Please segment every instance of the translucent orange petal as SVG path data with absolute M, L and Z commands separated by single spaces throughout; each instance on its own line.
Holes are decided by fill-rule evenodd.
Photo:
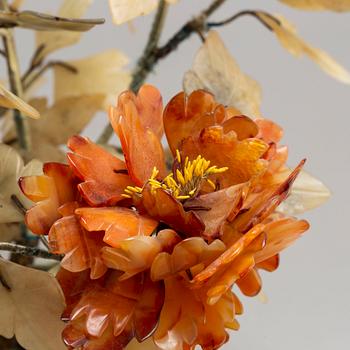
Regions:
M 185 207 L 187 210 L 193 207 L 193 209 L 203 222 L 205 226 L 205 231 L 201 234 L 207 239 L 214 239 L 220 237 L 222 233 L 221 230 L 227 219 L 231 219 L 231 213 L 233 215 L 242 197 L 243 186 L 239 185 L 235 185 L 224 189 L 199 196 L 186 202 Z
M 165 350 L 181 349 L 194 350 L 198 344 L 204 349 L 216 349 L 228 340 L 228 335 L 225 330 L 225 327 L 234 328 L 234 324 L 238 328 L 235 319 L 235 295 L 230 291 L 225 293 L 223 297 L 218 300 L 217 304 L 213 306 L 206 304 L 205 299 L 206 291 L 196 291 L 189 289 L 187 285 L 179 278 L 172 277 L 165 280 L 165 299 L 163 308 L 161 313 L 158 327 L 154 335 L 154 341 L 159 348 Z
M 106 265 L 111 268 L 125 272 L 121 277 L 121 279 L 129 278 L 138 273 L 146 270 L 151 266 L 153 261 L 157 254 L 161 252 L 162 248 L 161 244 L 157 237 L 135 236 L 122 241 L 121 242 L 118 248 L 107 247 L 103 248 L 101 254 Z
M 75 173 L 83 182 L 77 185 L 84 198 L 91 206 L 112 205 L 123 199 L 122 195 L 124 192 L 125 187 L 132 184 L 127 174 L 125 163 L 112 155 L 101 147 L 95 144 L 85 137 L 79 136 L 74 136 L 69 139 L 67 146 L 74 152 L 67 155 L 70 165 Z
M 240 254 L 244 253 L 248 246 L 256 239 L 264 233 L 264 225 L 260 224 L 255 226 L 248 232 L 238 240 L 230 247 L 220 256 L 212 263 L 205 269 L 200 273 L 195 276 L 192 282 L 194 286 L 199 286 L 217 273 L 221 270 L 221 271 L 235 260 Z
M 263 140 L 267 143 L 274 142 L 272 143 L 277 143 L 282 139 L 283 135 L 283 129 L 278 125 L 272 121 L 271 120 L 259 118 L 260 119 L 255 119 L 255 123 L 257 124 L 259 128 L 259 132 L 257 137 L 262 139 Z
M 162 189 L 157 189 L 153 191 L 147 186 L 142 190 L 142 195 L 137 205 L 144 209 L 152 218 L 165 223 L 175 230 L 185 234 L 188 236 L 198 236 L 204 231 L 204 225 L 197 214 L 192 211 L 185 211 L 181 203 L 170 194 Z
M 104 242 L 113 247 L 119 247 L 121 241 L 127 238 L 140 235 L 145 236 L 150 236 L 157 226 L 158 222 L 152 218 L 142 215 L 131 209 L 120 207 L 106 207 L 104 208 L 80 208 L 75 211 L 75 213 L 79 218 L 80 222 L 85 229 L 89 231 L 105 231 Z
M 160 310 L 163 304 L 164 296 L 163 288 L 161 284 L 152 282 L 148 276 L 141 274 L 129 279 L 126 281 L 119 281 L 119 272 L 110 272 L 106 277 L 103 282 L 84 292 L 80 300 L 72 312 L 69 322 L 63 333 L 63 337 L 66 344 L 73 348 L 80 348 L 82 345 L 84 349 L 105 350 L 116 347 L 116 349 L 123 349 L 134 336 L 141 341 L 150 335 L 154 330 L 158 321 Z
M 76 182 L 70 169 L 67 165 L 56 163 L 45 163 L 43 170 L 45 175 L 24 177 L 19 179 L 19 185 L 24 194 L 30 199 L 36 203 L 32 208 L 27 211 L 25 218 L 26 225 L 33 233 L 40 234 L 47 234 L 52 224 L 61 216 L 58 209 L 63 203 L 74 201 L 76 196 Z
M 67 270 L 73 272 L 79 272 L 87 269 L 91 269 L 90 275 L 91 279 L 97 279 L 104 275 L 107 270 L 107 266 L 103 263 L 100 252 L 101 248 L 105 245 L 102 239 L 103 235 L 96 233 L 91 233 L 84 230 L 80 225 L 74 215 L 66 216 L 56 221 L 51 228 L 49 234 L 49 242 L 53 253 L 60 254 L 64 254 L 65 256 L 61 262 L 61 266 Z
M 222 126 L 215 126 L 203 130 L 198 137 L 189 137 L 183 141 L 181 148 L 181 153 L 183 157 L 188 156 L 191 160 L 196 158 L 200 154 L 206 159 L 211 161 L 211 164 L 221 167 L 228 167 L 227 171 L 221 174 L 216 175 L 213 179 L 214 183 L 217 182 L 221 188 L 227 187 L 233 185 L 242 183 L 247 181 L 265 170 L 267 165 L 265 161 L 261 159 L 268 147 L 266 143 L 258 139 L 246 139 L 242 141 L 238 141 L 236 135 L 231 133 L 225 135 Z
M 230 118 L 223 123 L 222 126 L 225 134 L 231 131 L 235 132 L 238 140 L 243 140 L 249 138 L 253 138 L 257 135 L 259 130 L 257 125 L 253 120 L 246 116 L 242 115 L 237 115 L 231 118 Z
M 244 233 L 258 223 L 262 222 L 266 218 L 277 208 L 280 203 L 286 199 L 295 180 L 305 164 L 305 159 L 298 164 L 298 165 L 289 175 L 284 181 L 276 185 L 269 186 L 261 192 L 253 193 L 249 196 L 241 212 L 237 217 L 234 224 L 238 231 Z
M 109 118 L 114 129 L 117 133 L 121 142 L 124 155 L 131 179 L 139 186 L 143 185 L 150 177 L 154 166 L 159 170 L 161 176 L 165 176 L 165 159 L 162 145 L 159 136 L 161 129 L 159 129 L 162 124 L 160 119 L 159 100 L 158 92 L 154 93 L 154 88 L 147 87 L 140 91 L 141 95 L 137 97 L 130 91 L 126 91 L 119 96 L 118 103 L 118 107 L 110 109 Z M 147 98 L 150 90 L 150 95 L 150 99 Z M 155 110 L 155 116 L 151 113 Z
M 215 115 L 215 110 L 218 105 L 214 99 L 213 95 L 203 90 L 197 90 L 186 96 L 184 92 L 182 92 L 173 97 L 165 108 L 163 116 L 165 133 L 170 148 L 174 155 L 177 148 L 178 149 L 183 139 L 193 135 L 199 134 L 202 129 L 216 124 L 216 117 L 221 121 L 224 117 L 224 111 L 222 105 L 220 111 L 216 111 L 221 114 L 221 117 Z
M 273 258 L 276 254 L 280 252 L 295 242 L 309 227 L 308 221 L 302 220 L 297 220 L 296 218 L 288 217 L 284 217 L 282 214 L 275 219 L 265 225 L 265 230 L 267 238 L 267 243 L 263 250 L 256 254 L 256 260 L 258 263 L 262 263 L 267 260 Z
M 163 279 L 183 271 L 188 270 L 197 265 L 202 264 L 203 268 L 210 264 L 215 259 L 225 251 L 225 245 L 221 240 L 216 240 L 210 244 L 207 244 L 203 238 L 197 237 L 193 237 L 184 240 L 177 244 L 171 254 L 164 252 L 157 255 L 154 260 L 151 269 L 151 278 L 155 281 Z
M 261 290 L 262 286 L 262 282 L 260 277 L 259 274 L 256 269 L 252 269 L 242 277 L 236 281 L 239 288 L 244 295 L 252 297 L 252 296 L 256 296 Z

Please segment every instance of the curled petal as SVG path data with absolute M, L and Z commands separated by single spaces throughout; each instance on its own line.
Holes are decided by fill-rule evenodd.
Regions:
M 282 139 L 283 135 L 283 129 L 278 125 L 272 121 L 267 119 L 259 118 L 255 120 L 255 124 L 256 123 L 259 129 L 259 131 L 257 137 L 262 139 L 263 140 L 267 143 L 277 143 Z
M 32 208 L 27 211 L 25 219 L 27 227 L 34 233 L 39 234 L 47 234 L 52 224 L 61 217 L 58 209 L 63 203 L 74 201 L 76 196 L 76 182 L 70 169 L 67 165 L 56 163 L 45 163 L 43 170 L 45 175 L 24 177 L 19 179 L 19 185 L 24 194 L 36 204 Z
M 305 232 L 309 227 L 308 221 L 302 220 L 298 220 L 294 218 L 290 217 L 285 217 L 282 215 L 275 217 L 271 222 L 266 223 L 265 228 L 266 235 L 267 239 L 267 243 L 263 250 L 257 253 L 255 258 L 256 258 L 257 263 L 264 264 L 266 265 L 266 261 L 268 261 L 274 257 L 280 252 L 289 246 Z M 278 261 L 274 263 L 278 265 Z M 271 267 L 271 260 L 269 264 Z
M 109 115 L 112 126 L 117 133 L 120 139 L 128 170 L 131 178 L 137 185 L 142 186 L 150 177 L 154 166 L 159 170 L 160 176 L 165 176 L 165 158 L 161 142 L 159 136 L 162 132 L 158 125 L 162 125 L 160 118 L 161 103 L 159 103 L 159 95 L 149 86 L 139 91 L 141 95 L 136 97 L 131 91 L 127 91 L 119 96 L 117 107 L 110 109 Z M 151 99 L 147 98 L 150 93 Z
M 84 228 L 89 231 L 105 231 L 104 242 L 113 247 L 119 247 L 121 241 L 134 236 L 150 236 L 159 223 L 157 221 L 146 216 L 142 216 L 135 211 L 131 209 L 120 207 L 107 207 L 105 208 L 78 208 L 75 212 Z
M 221 240 L 216 240 L 210 244 L 207 244 L 201 237 L 193 237 L 184 240 L 177 244 L 171 254 L 164 252 L 157 255 L 154 260 L 151 269 L 151 278 L 156 281 L 163 279 L 183 271 L 188 270 L 197 265 L 200 264 L 205 267 L 209 264 L 221 254 L 225 251 L 225 245 Z
M 122 199 L 125 187 L 132 184 L 127 174 L 125 163 L 112 155 L 108 152 L 95 144 L 85 137 L 77 136 L 72 136 L 68 142 L 68 147 L 74 152 L 67 155 L 70 165 L 75 173 L 83 182 L 77 185 L 84 198 L 91 206 L 113 205 Z
M 236 259 L 240 254 L 244 253 L 245 249 L 256 239 L 260 236 L 264 238 L 264 225 L 260 224 L 255 226 L 248 232 L 244 235 L 231 246 L 220 256 L 214 261 L 205 269 L 194 277 L 193 282 L 192 280 L 194 286 L 199 286 L 217 273 L 221 270 L 221 271 Z
M 146 186 L 143 190 L 138 205 L 142 207 L 152 218 L 167 224 L 176 231 L 187 234 L 189 236 L 198 236 L 204 231 L 204 224 L 196 213 L 192 211 L 185 211 L 181 203 L 177 200 L 169 193 L 162 189 L 151 190 L 149 186 Z
M 258 193 L 252 193 L 250 197 L 247 198 L 247 203 L 235 220 L 234 225 L 238 230 L 240 232 L 245 232 L 268 217 L 288 196 L 295 180 L 305 164 L 305 160 L 302 160 L 283 182 L 269 187 L 262 192 Z
M 236 135 L 231 133 L 225 135 L 222 126 L 215 126 L 203 130 L 198 137 L 189 137 L 183 141 L 181 148 L 181 152 L 183 156 L 188 156 L 191 160 L 196 158 L 198 154 L 202 155 L 205 159 L 209 160 L 218 167 L 228 167 L 227 171 L 214 177 L 214 182 L 218 182 L 222 188 L 248 181 L 253 177 L 261 173 L 265 170 L 267 165 L 265 161 L 261 159 L 268 147 L 266 143 L 258 139 L 246 139 L 242 141 L 237 140 Z
M 249 138 L 253 138 L 257 135 L 259 130 L 257 125 L 253 120 L 246 116 L 242 115 L 235 115 L 237 116 L 232 117 L 225 121 L 222 125 L 225 134 L 231 131 L 235 132 L 237 136 L 237 139 L 241 141 L 242 140 Z
M 187 96 L 183 91 L 172 98 L 166 107 L 163 114 L 165 131 L 169 146 L 174 155 L 177 148 L 178 149 L 182 140 L 192 135 L 199 134 L 200 131 L 205 128 L 216 124 L 215 110 L 218 105 L 215 100 L 213 95 L 203 90 L 196 90 Z M 220 119 L 225 115 L 223 111 L 223 115 Z
M 70 216 L 66 216 L 56 221 L 51 228 L 49 234 L 49 241 L 52 252 L 58 254 L 65 254 L 65 256 L 61 262 L 61 266 L 67 270 L 73 272 L 80 272 L 91 268 L 90 279 L 97 279 L 104 275 L 107 270 L 107 268 L 103 262 L 100 254 L 100 250 L 104 245 L 101 235 L 87 232 L 82 228 L 74 215 Z
M 119 273 L 111 271 L 102 283 L 86 290 L 70 316 L 70 320 L 63 333 L 63 338 L 66 344 L 72 348 L 79 348 L 95 350 L 114 349 L 124 349 L 134 336 L 135 336 L 139 342 L 150 336 L 153 332 L 157 324 L 161 307 L 162 307 L 164 298 L 164 292 L 161 284 L 152 282 L 147 275 L 138 275 L 125 281 L 119 281 Z
M 121 279 L 126 279 L 138 273 L 146 270 L 151 266 L 153 261 L 157 254 L 161 252 L 162 248 L 161 244 L 156 237 L 137 236 L 121 241 L 119 248 L 105 247 L 102 250 L 102 254 L 103 260 L 108 267 L 125 272 Z
M 261 290 L 262 286 L 262 282 L 259 274 L 256 269 L 251 269 L 251 270 L 238 280 L 237 279 L 237 284 L 239 288 L 244 295 L 252 297 L 258 295 Z
M 198 196 L 194 199 L 187 202 L 186 205 L 186 209 L 193 208 L 205 225 L 205 229 L 202 235 L 209 239 L 215 238 L 221 236 L 221 229 L 225 222 L 230 219 L 241 200 L 242 197 L 243 185 L 235 185 L 221 190 Z

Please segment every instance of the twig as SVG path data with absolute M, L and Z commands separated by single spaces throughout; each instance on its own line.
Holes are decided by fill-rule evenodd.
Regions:
M 138 61 L 137 65 L 134 71 L 132 76 L 132 80 L 130 84 L 130 89 L 135 92 L 137 92 L 139 88 L 151 70 L 153 66 L 152 60 L 154 51 L 157 47 L 164 24 L 168 6 L 165 0 L 161 0 L 159 3 L 158 8 L 146 46 L 142 55 Z
M 55 66 L 59 66 L 64 68 L 72 73 L 77 74 L 78 72 L 77 68 L 65 62 L 59 61 L 51 61 L 46 64 L 40 68 L 41 69 L 36 72 L 32 71 L 33 74 L 30 74 L 25 77 L 22 82 L 24 91 L 25 91 L 42 75 L 49 69 Z
M 47 259 L 61 260 L 62 256 L 48 252 L 39 248 L 33 247 L 29 247 L 12 243 L 10 243 L 0 242 L 0 251 L 7 251 L 21 255 L 35 257 Z
M 17 196 L 13 194 L 12 196 L 11 194 L 11 199 L 16 206 L 23 215 L 25 215 L 25 214 L 27 210 Z
M 198 16 L 188 22 L 177 32 L 170 39 L 164 46 L 157 48 L 158 43 L 164 20 L 165 13 L 164 8 L 162 11 L 162 2 L 164 7 L 164 1 L 160 2 L 147 45 L 134 71 L 132 81 L 130 85 L 130 89 L 136 92 L 146 79 L 149 74 L 160 59 L 163 58 L 176 49 L 180 43 L 187 39 L 191 34 L 196 32 L 201 33 L 201 30 L 205 28 L 205 23 L 208 17 L 220 7 L 226 0 L 213 0 L 209 7 L 201 12 Z M 102 144 L 107 143 L 113 132 L 111 125 L 107 125 L 98 139 L 97 142 Z M 156 34 L 154 40 L 151 36 Z
M 153 54 L 158 44 L 160 37 L 164 24 L 165 18 L 167 13 L 168 5 L 165 0 L 160 0 L 158 7 L 147 42 L 141 57 L 139 59 L 132 75 L 132 80 L 129 86 L 131 90 L 136 92 L 142 84 L 151 70 L 153 66 L 152 59 L 154 56 Z M 102 133 L 97 140 L 97 143 L 103 144 L 107 143 L 111 136 L 113 132 L 112 127 L 108 124 L 104 129 Z
M 23 94 L 23 90 L 21 82 L 19 66 L 12 30 L 10 29 L 3 29 L 6 31 L 6 35 L 3 36 L 4 49 L 5 49 L 9 80 L 10 87 L 12 92 L 19 97 L 22 98 Z M 14 119 L 16 127 L 16 131 L 18 136 L 19 142 L 20 149 L 29 151 L 31 146 L 29 129 L 27 120 L 18 110 L 14 110 Z M 8 5 L 6 0 L 0 0 L 0 10 L 8 11 L 9 9 Z
M 36 49 L 32 57 L 28 68 L 25 72 L 22 77 L 22 82 L 27 79 L 28 75 L 30 75 L 32 72 L 34 70 L 41 65 L 42 61 L 42 59 L 39 60 L 38 58 L 39 58 L 41 53 L 44 49 L 45 48 L 45 44 L 42 44 Z
M 280 24 L 280 21 L 275 17 L 268 13 L 263 11 L 253 10 L 245 10 L 240 12 L 239 12 L 228 18 L 222 21 L 216 22 L 209 22 L 205 25 L 209 28 L 218 27 L 226 25 L 234 21 L 239 18 L 247 15 L 255 17 L 257 20 L 261 22 L 264 26 L 270 30 L 272 30 L 272 28 L 260 18 L 259 13 L 263 14 L 267 16 L 279 24 Z

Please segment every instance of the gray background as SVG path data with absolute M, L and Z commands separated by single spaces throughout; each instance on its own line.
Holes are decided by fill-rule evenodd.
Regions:
M 272 274 L 264 273 L 264 290 L 270 302 L 263 304 L 258 300 L 242 297 L 246 312 L 239 319 L 242 329 L 233 335 L 230 342 L 224 349 L 296 350 L 311 350 L 348 349 L 350 342 L 350 280 L 349 257 L 350 233 L 348 228 L 349 210 L 350 149 L 348 140 L 350 87 L 337 82 L 320 71 L 317 66 L 305 58 L 298 60 L 286 53 L 279 45 L 273 35 L 252 18 L 246 17 L 219 30 L 227 45 L 243 70 L 261 83 L 263 90 L 263 112 L 266 117 L 273 119 L 286 129 L 284 142 L 290 146 L 290 164 L 295 166 L 302 157 L 308 157 L 307 170 L 323 180 L 333 191 L 332 199 L 323 207 L 303 216 L 311 222 L 312 228 L 298 243 L 283 254 L 279 270 Z M 281 13 L 296 24 L 300 34 L 309 42 L 328 51 L 350 70 L 350 14 L 318 13 L 297 11 L 282 5 L 276 0 L 262 0 L 238 1 L 230 0 L 212 18 L 219 20 L 240 10 L 260 8 L 275 13 Z M 130 58 L 131 66 L 142 50 L 153 15 L 133 21 L 137 32 L 131 33 L 126 25 L 118 27 L 112 25 L 107 1 L 95 0 L 86 17 L 105 17 L 107 23 L 84 35 L 79 45 L 59 51 L 52 57 L 66 59 L 80 58 L 113 47 L 124 51 Z M 165 101 L 180 90 L 183 73 L 189 68 L 201 41 L 194 35 L 174 53 L 159 64 L 148 81 L 161 88 Z M 164 41 L 188 19 L 208 4 L 208 0 L 183 0 L 171 9 L 163 36 Z M 28 31 L 17 30 L 22 70 L 27 66 L 34 42 L 32 34 Z M 27 0 L 24 5 L 25 9 L 55 12 L 60 2 L 55 0 Z M 96 125 L 100 128 L 107 118 L 103 116 Z M 88 131 L 91 137 L 92 127 Z

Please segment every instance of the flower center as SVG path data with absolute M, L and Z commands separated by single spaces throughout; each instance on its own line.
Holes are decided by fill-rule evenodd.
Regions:
M 229 169 L 226 167 L 219 168 L 216 166 L 210 166 L 210 161 L 199 155 L 192 161 L 190 161 L 187 156 L 184 161 L 181 158 L 180 152 L 176 149 L 176 159 L 177 163 L 176 170 L 167 175 L 163 180 L 158 180 L 157 177 L 160 171 L 154 166 L 150 179 L 146 182 L 151 186 L 151 191 L 153 191 L 160 188 L 172 194 L 177 200 L 186 200 L 195 197 L 199 191 L 202 183 L 205 181 L 215 190 L 216 188 L 215 184 L 209 178 L 209 176 L 222 173 Z M 126 198 L 132 198 L 133 195 L 141 195 L 143 190 L 141 187 L 133 186 L 128 186 L 125 190 L 123 196 Z

